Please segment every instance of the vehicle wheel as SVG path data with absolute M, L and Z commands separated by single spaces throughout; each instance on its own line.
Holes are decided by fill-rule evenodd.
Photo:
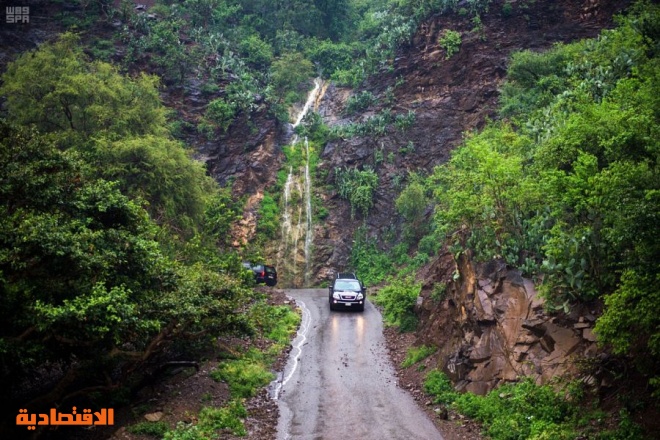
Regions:
M 329 304 L 330 311 L 334 311 L 335 309 L 335 308 L 332 303 L 331 301 Z

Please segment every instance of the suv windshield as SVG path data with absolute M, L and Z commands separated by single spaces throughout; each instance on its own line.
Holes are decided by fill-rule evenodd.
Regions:
M 360 291 L 361 287 L 359 281 L 355 280 L 337 280 L 334 287 L 335 290 L 347 290 Z

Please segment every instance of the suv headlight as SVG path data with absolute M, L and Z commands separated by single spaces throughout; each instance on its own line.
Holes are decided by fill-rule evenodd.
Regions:
M 363 295 L 360 293 L 358 293 L 356 298 L 359 299 L 364 299 L 364 295 Z
M 340 299 L 340 296 L 338 292 L 333 292 L 333 298 L 336 299 Z

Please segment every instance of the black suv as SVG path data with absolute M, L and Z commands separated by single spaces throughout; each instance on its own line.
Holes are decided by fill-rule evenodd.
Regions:
M 255 275 L 255 282 L 258 284 L 265 284 L 269 286 L 275 286 L 277 283 L 277 272 L 275 267 L 271 265 L 259 264 L 253 265 L 248 262 L 244 262 L 243 265 L 246 269 L 249 269 L 253 271 Z
M 335 310 L 341 307 L 354 309 L 358 311 L 364 311 L 364 307 L 366 300 L 366 289 L 354 274 L 339 273 L 329 288 L 329 300 L 330 310 Z

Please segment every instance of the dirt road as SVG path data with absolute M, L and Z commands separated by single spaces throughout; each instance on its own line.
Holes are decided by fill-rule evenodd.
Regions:
M 367 304 L 364 312 L 329 312 L 327 289 L 302 289 L 287 291 L 303 311 L 303 319 L 299 333 L 294 342 L 289 361 L 282 375 L 272 389 L 273 395 L 277 397 L 280 414 L 278 426 L 278 440 L 295 439 L 324 440 L 347 439 L 406 439 L 442 440 L 441 434 L 408 394 L 397 386 L 394 370 L 389 361 L 382 332 L 382 321 L 380 313 L 371 303 Z

